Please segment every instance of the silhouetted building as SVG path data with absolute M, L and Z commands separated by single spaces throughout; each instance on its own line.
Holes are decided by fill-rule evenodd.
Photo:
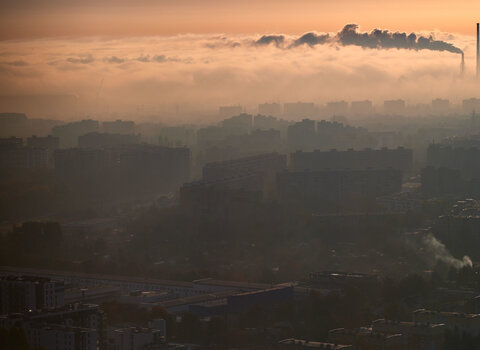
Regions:
M 257 173 L 249 173 L 219 179 L 193 182 L 184 184 L 180 189 L 180 204 L 184 210 L 196 214 L 216 214 L 223 219 L 228 216 L 227 212 L 242 214 L 248 214 L 247 208 L 254 210 L 262 200 L 264 195 L 264 179 L 262 175 Z
M 461 172 L 456 169 L 451 169 L 443 167 L 437 168 L 430 166 L 422 169 L 421 176 L 422 192 L 429 196 L 450 195 L 457 195 L 465 192 L 465 185 L 461 177 Z
M 315 208 L 321 208 L 325 209 L 333 205 L 338 205 L 341 203 L 346 205 L 350 202 L 357 203 L 364 201 L 373 200 L 377 197 L 398 192 L 401 190 L 402 178 L 402 173 L 400 170 L 388 169 L 382 170 L 357 170 L 321 171 L 311 172 L 307 171 L 301 172 L 286 172 L 277 174 L 277 191 L 278 197 L 281 201 L 300 204 Z
M 317 112 L 314 103 L 300 102 L 294 103 L 284 103 L 284 116 L 288 118 L 292 118 L 296 119 L 301 118 L 311 118 L 315 116 Z
M 126 350 L 149 349 L 160 349 L 162 345 L 166 345 L 165 337 L 160 330 L 156 329 L 133 327 L 129 327 L 127 328 L 111 329 L 108 333 L 108 340 L 109 348 L 117 350 Z
M 384 131 L 386 132 L 379 131 L 381 132 L 370 132 L 368 133 L 374 141 L 373 148 L 396 148 L 400 146 L 403 142 L 402 135 L 396 132 L 392 132 Z
M 270 153 L 220 162 L 208 163 L 203 168 L 203 180 L 211 180 L 227 178 L 244 174 L 254 173 L 261 175 L 264 179 L 264 188 L 261 190 L 270 193 L 275 188 L 276 174 L 279 172 L 286 170 L 286 156 L 275 153 Z
M 53 168 L 52 153 L 49 149 L 45 148 L 24 147 L 22 138 L 11 137 L 11 138 L 0 139 L 0 169 L 25 169 L 48 168 Z
M 456 141 L 453 145 L 435 144 L 431 144 L 427 150 L 427 161 L 426 159 L 427 166 L 438 167 L 436 168 L 442 167 L 459 170 L 463 179 L 480 179 L 480 149 L 478 146 L 478 140 L 471 140 L 470 146 L 467 141 L 461 142 L 458 147 Z
M 328 150 L 334 148 L 340 150 L 352 148 L 358 149 L 359 148 L 373 147 L 375 144 L 375 139 L 369 134 L 368 130 L 360 127 L 354 127 L 335 122 L 331 122 L 322 120 L 317 123 L 317 132 L 314 149 Z
M 83 148 L 107 148 L 116 147 L 124 145 L 129 145 L 138 144 L 140 141 L 140 136 L 134 134 L 106 133 L 102 133 L 92 132 L 78 137 L 78 147 Z
M 71 149 L 65 149 L 57 150 L 54 155 L 55 159 L 55 172 L 57 176 L 66 180 L 86 180 L 89 178 L 98 178 L 103 177 L 104 173 L 109 169 L 111 162 L 110 158 L 106 150 L 100 149 L 85 149 L 73 148 Z
M 0 147 L 4 149 L 9 149 L 20 148 L 24 146 L 23 139 L 18 137 L 15 137 L 11 136 L 13 137 L 4 138 L 0 138 Z
M 53 135 L 59 137 L 60 141 L 60 146 L 63 148 L 76 147 L 78 144 L 78 137 L 85 134 L 92 132 L 99 132 L 99 122 L 94 120 L 81 120 L 83 121 L 74 122 L 66 124 L 55 126 L 52 130 Z
M 196 138 L 196 132 L 193 127 L 183 126 L 173 126 L 169 127 L 164 127 L 160 129 L 159 145 L 169 147 L 191 147 L 195 145 L 197 141 Z
M 244 132 L 248 132 L 252 129 L 252 125 L 253 119 L 252 115 L 243 113 L 243 114 L 236 115 L 222 121 L 222 125 L 224 128 L 240 130 Z
M 98 339 L 99 335 L 96 329 L 90 328 L 75 327 L 68 325 L 44 324 L 31 324 L 25 328 L 28 343 L 32 348 L 78 350 L 98 350 Z
M 441 114 L 447 114 L 449 111 L 450 105 L 450 101 L 447 99 L 442 99 L 438 98 L 433 100 L 432 101 L 432 110 L 434 113 Z
M 286 120 L 282 119 L 280 119 L 275 117 L 262 115 L 256 115 L 254 118 L 254 129 L 268 130 L 272 129 L 276 130 L 280 130 L 284 135 L 289 124 L 291 123 Z
M 469 98 L 471 99 L 466 99 L 462 101 L 462 107 L 464 112 L 468 114 L 476 113 L 474 114 L 480 113 L 480 99 L 476 98 Z
M 190 150 L 186 148 L 172 148 L 141 144 L 99 149 L 83 148 L 59 150 L 55 151 L 55 171 L 58 177 L 68 182 L 75 183 L 83 189 L 90 192 L 94 195 L 120 195 L 147 193 L 165 193 L 177 190 L 180 185 L 189 179 L 190 173 Z
M 0 328 L 10 329 L 13 326 L 22 328 L 26 336 L 29 346 L 33 348 L 59 349 L 104 350 L 106 349 L 104 321 L 104 316 L 98 305 L 82 304 L 73 304 L 45 311 L 41 310 L 29 312 L 4 315 L 0 316 Z
M 352 115 L 362 115 L 362 116 L 370 114 L 374 112 L 372 101 L 368 100 L 363 100 L 365 101 L 352 101 L 350 110 Z
M 289 126 L 288 129 L 288 141 L 291 149 L 298 150 L 302 149 L 304 150 L 308 150 L 315 146 L 316 138 L 316 124 L 314 120 L 307 119 L 303 119 L 302 121 Z
M 49 135 L 45 137 L 38 137 L 34 135 L 27 139 L 27 145 L 28 147 L 37 148 L 41 148 L 48 149 L 53 152 L 54 151 L 59 148 L 60 144 L 59 143 L 59 139 L 60 138 Z
M 103 130 L 105 133 L 114 134 L 134 134 L 135 132 L 135 123 L 132 121 L 127 121 L 117 120 L 115 121 L 107 121 L 102 123 Z
M 234 135 L 241 135 L 246 133 L 244 130 L 236 128 L 226 128 L 218 126 L 207 126 L 209 127 L 200 128 L 197 132 L 197 145 L 201 148 L 210 147 Z
M 0 113 L 0 137 L 7 137 L 20 136 L 24 135 L 25 131 L 28 127 L 28 121 L 26 115 L 22 113 Z
M 336 101 L 334 102 L 328 102 L 326 106 L 326 111 L 330 116 L 337 115 L 342 115 L 344 116 L 348 114 L 348 103 L 345 101 Z
M 244 109 L 240 106 L 236 105 L 237 106 L 223 106 L 219 107 L 219 114 L 221 118 L 228 118 L 242 114 L 243 110 Z
M 62 123 L 60 120 L 37 119 L 26 118 L 28 117 L 22 113 L 0 113 L 0 137 L 10 137 L 14 136 L 21 137 L 27 137 L 33 134 L 38 135 L 45 136 L 51 132 L 51 128 Z
M 401 170 L 405 172 L 410 170 L 412 166 L 413 151 L 401 147 L 396 149 L 388 149 L 384 148 L 380 150 L 367 149 L 358 151 L 351 150 L 345 151 L 338 151 L 334 150 L 323 152 L 316 150 L 312 152 L 306 152 L 298 151 L 290 155 L 290 167 L 291 171 L 312 171 L 349 169 L 353 170 L 376 169 L 386 169 L 388 168 Z
M 384 113 L 393 115 L 397 114 L 401 114 L 400 115 L 405 113 L 406 105 L 404 100 L 399 99 L 397 100 L 388 100 L 384 101 Z
M 281 115 L 282 114 L 281 105 L 278 103 L 264 103 L 258 105 L 258 112 L 260 115 L 277 117 Z
M 0 314 L 16 313 L 20 313 L 39 310 L 55 309 L 64 305 L 64 286 L 63 282 L 38 277 L 28 276 L 8 276 L 4 277 L 0 277 Z

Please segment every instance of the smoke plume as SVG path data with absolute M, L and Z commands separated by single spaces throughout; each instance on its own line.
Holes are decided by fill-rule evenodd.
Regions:
M 370 33 L 366 32 L 358 32 L 358 24 L 348 24 L 338 33 L 334 40 L 343 45 L 354 45 L 369 48 L 383 49 L 394 48 L 401 49 L 422 50 L 445 51 L 459 54 L 463 54 L 462 50 L 449 43 L 439 40 L 434 40 L 432 36 L 427 37 L 423 36 L 418 36 L 414 33 L 409 34 L 397 32 L 391 32 L 387 30 L 374 29 Z
M 432 233 L 427 233 L 422 239 L 422 243 L 425 253 L 433 257 L 435 261 L 440 261 L 445 263 L 457 269 L 465 267 L 472 267 L 472 261 L 468 256 L 464 256 L 461 260 L 454 257 L 451 254 L 447 249 L 444 244 L 437 240 Z
M 254 42 L 255 45 L 260 46 L 264 46 L 273 43 L 277 46 L 279 46 L 283 44 L 285 37 L 282 35 L 263 35 L 262 37 Z
M 413 33 L 408 34 L 404 32 L 392 32 L 388 30 L 375 29 L 370 32 L 360 32 L 358 24 L 348 24 L 340 31 L 332 36 L 327 33 L 319 34 L 312 32 L 306 33 L 295 39 L 292 39 L 290 45 L 285 47 L 292 48 L 303 45 L 307 45 L 311 47 L 318 45 L 329 44 L 333 44 L 345 46 L 353 45 L 371 49 L 387 49 L 394 48 L 398 49 L 417 50 L 445 51 L 463 55 L 463 51 L 459 48 L 450 43 L 440 40 L 436 40 L 431 36 L 424 36 Z M 253 41 L 254 46 L 265 46 L 273 43 L 278 47 L 282 47 L 287 37 L 284 35 L 264 35 L 257 40 Z
M 312 47 L 319 44 L 325 44 L 331 36 L 328 34 L 321 34 L 319 35 L 315 33 L 311 32 L 308 33 L 304 34 L 293 42 L 291 46 L 295 47 L 301 45 L 306 44 Z

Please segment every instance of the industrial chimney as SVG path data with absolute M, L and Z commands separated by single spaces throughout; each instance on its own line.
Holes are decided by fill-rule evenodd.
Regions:
M 476 50 L 477 48 L 476 55 L 476 75 L 477 79 L 479 78 L 480 74 L 480 44 L 479 39 L 480 41 L 479 34 L 480 36 L 479 27 L 480 23 L 477 23 L 477 43 Z

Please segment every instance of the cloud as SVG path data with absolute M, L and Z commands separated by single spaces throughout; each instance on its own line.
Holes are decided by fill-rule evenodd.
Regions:
M 229 38 L 223 37 L 216 41 L 210 41 L 204 44 L 204 46 L 211 49 L 226 48 L 233 48 L 240 47 L 241 43 L 237 41 L 228 39 Z
M 196 34 L 150 37 L 132 37 L 120 39 L 94 38 L 28 40 L 3 43 L 2 50 L 16 54 L 2 59 L 9 62 L 23 61 L 30 65 L 21 69 L 3 63 L 0 72 L 0 94 L 54 94 L 68 92 L 82 97 L 82 101 L 94 101 L 99 77 L 104 77 L 106 82 L 101 95 L 108 105 L 110 111 L 126 111 L 126 105 L 187 105 L 211 109 L 224 104 L 244 104 L 247 108 L 266 101 L 310 101 L 321 104 L 331 100 L 373 100 L 374 104 L 381 104 L 384 99 L 404 98 L 409 103 L 427 103 L 435 97 L 451 98 L 452 103 L 459 103 L 462 99 L 478 95 L 478 85 L 474 78 L 475 46 L 474 37 L 439 32 L 415 34 L 415 49 L 409 49 L 414 36 L 392 33 L 364 33 L 351 26 L 347 34 L 359 35 L 361 39 L 343 36 L 344 44 L 335 33 L 308 32 L 302 35 L 279 34 L 274 36 L 282 39 L 275 40 L 266 36 L 210 34 L 200 35 Z M 420 48 L 434 45 L 438 38 L 450 41 L 453 46 L 465 48 L 466 74 L 461 78 L 458 57 L 446 51 L 430 50 Z M 111 66 L 123 59 L 121 74 Z M 401 50 L 386 50 L 391 47 L 405 47 Z M 366 41 L 367 45 L 352 44 Z M 242 45 L 231 46 L 234 41 Z M 425 43 L 420 37 L 428 38 Z
M 138 61 L 143 62 L 145 63 L 150 62 L 150 58 L 147 54 L 147 56 L 141 56 L 135 59 Z
M 152 61 L 155 62 L 162 63 L 167 61 L 168 60 L 166 56 L 164 55 L 154 55 L 156 56 L 152 57 Z
M 327 42 L 330 37 L 329 33 L 325 34 L 321 34 L 319 35 L 313 32 L 309 32 L 304 34 L 293 42 L 291 46 L 295 47 L 298 46 L 306 44 L 307 45 L 312 47 L 319 44 L 323 44 Z
M 24 67 L 29 65 L 28 63 L 22 60 L 17 60 L 13 61 L 5 62 L 0 62 L 2 64 L 4 64 L 17 67 Z
M 178 62 L 191 63 L 191 59 L 180 60 L 182 59 L 175 57 L 167 57 L 166 55 L 162 54 L 160 55 L 155 55 L 151 58 L 150 55 L 137 57 L 136 60 L 140 62 L 146 63 L 151 62 L 157 63 L 174 62 Z
M 113 56 L 105 58 L 105 61 L 109 63 L 113 63 L 117 64 L 124 63 L 125 61 L 125 59 L 117 57 L 118 56 Z
M 67 62 L 75 64 L 89 64 L 94 62 L 95 60 L 92 55 L 88 55 L 85 57 L 71 57 L 66 59 Z
M 284 43 L 285 37 L 284 35 L 263 35 L 262 37 L 255 41 L 254 40 L 254 45 L 259 46 L 263 46 L 273 44 L 278 47 L 282 45 Z

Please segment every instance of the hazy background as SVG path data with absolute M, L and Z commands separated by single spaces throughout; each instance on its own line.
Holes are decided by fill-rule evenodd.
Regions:
M 370 99 L 379 104 L 385 99 L 404 98 L 410 103 L 429 103 L 432 98 L 447 97 L 454 103 L 474 96 L 479 86 L 474 82 L 475 38 L 475 19 L 470 15 L 480 9 L 479 2 L 411 1 L 397 2 L 349 1 L 265 1 L 260 4 L 254 1 L 82 1 L 3 1 L 0 6 L 0 86 L 0 96 L 10 96 L 48 94 L 74 95 L 77 100 L 71 116 L 95 115 L 129 111 L 132 116 L 154 114 L 166 111 L 189 118 L 198 118 L 221 105 L 240 104 L 248 109 L 262 102 L 310 101 L 320 103 L 340 99 L 349 100 Z M 321 45 L 289 46 L 304 33 L 313 32 L 333 38 L 348 23 L 358 23 L 362 33 L 378 28 L 415 34 L 449 42 L 465 52 L 465 74 L 460 71 L 460 55 L 443 51 L 388 49 L 372 49 L 353 46 L 344 46 L 333 40 Z M 264 35 L 283 35 L 283 41 L 258 41 Z M 50 117 L 58 117 L 51 110 Z

